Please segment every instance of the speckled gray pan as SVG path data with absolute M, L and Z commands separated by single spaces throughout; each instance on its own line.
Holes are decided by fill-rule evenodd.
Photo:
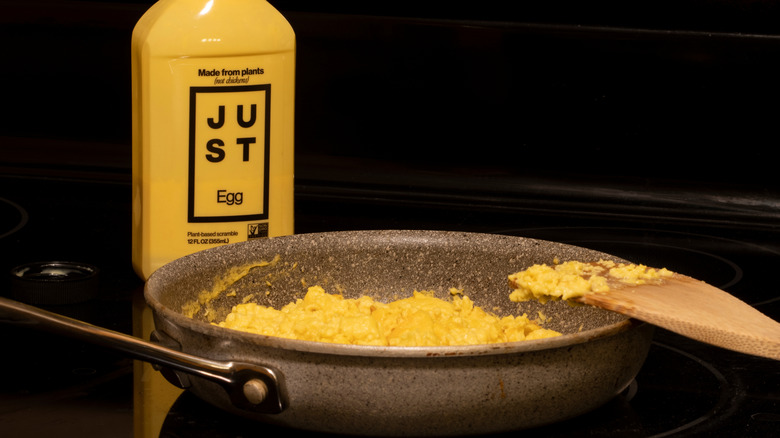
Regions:
M 193 254 L 166 265 L 153 274 L 146 285 L 146 299 L 154 311 L 157 330 L 178 343 L 183 351 L 212 359 L 244 361 L 274 368 L 283 376 L 289 405 L 279 414 L 250 414 L 233 406 L 218 385 L 192 378 L 189 390 L 218 407 L 265 422 L 314 431 L 356 435 L 391 436 L 435 436 L 483 434 L 534 427 L 580 415 L 605 403 L 626 387 L 640 369 L 650 345 L 653 327 L 604 310 L 558 302 L 545 304 L 509 302 L 508 275 L 536 263 L 571 260 L 588 261 L 615 257 L 585 249 L 556 243 L 516 237 L 456 232 L 390 230 L 307 234 L 234 244 Z M 208 290 L 233 267 L 277 258 L 274 265 L 252 269 L 249 274 L 229 286 L 212 303 L 218 319 L 251 293 L 259 303 L 278 307 L 303 296 L 307 286 L 317 284 L 348 297 L 368 295 L 388 301 L 409 295 L 414 290 L 434 290 L 443 298 L 452 286 L 461 289 L 478 305 L 501 314 L 534 314 L 541 309 L 550 320 L 545 326 L 563 332 L 564 336 L 533 341 L 461 347 L 376 347 L 318 343 L 261 336 L 220 328 L 202 320 L 203 310 L 191 318 L 182 315 L 181 307 Z

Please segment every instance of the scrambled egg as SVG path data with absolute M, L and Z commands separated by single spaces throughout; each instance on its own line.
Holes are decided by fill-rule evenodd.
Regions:
M 366 296 L 355 299 L 346 299 L 341 295 L 327 294 L 321 286 L 308 287 L 305 297 L 289 304 L 278 310 L 253 303 L 238 304 L 219 326 L 265 335 L 322 342 L 383 346 L 444 346 L 509 342 L 558 336 L 558 332 L 542 328 L 535 321 L 531 321 L 526 315 L 499 317 L 484 311 L 458 291 L 452 291 L 452 302 L 436 298 L 429 293 L 415 291 L 411 297 L 384 304 Z
M 525 270 L 509 276 L 510 287 L 515 288 L 510 295 L 510 300 L 518 302 L 534 299 L 544 302 L 551 299 L 560 299 L 567 300 L 580 297 L 587 293 L 602 293 L 610 290 L 610 285 L 631 284 L 636 285 L 645 283 L 649 281 L 659 281 L 674 274 L 665 268 L 660 269 L 650 268 L 644 265 L 628 264 L 602 260 L 597 263 L 586 263 L 575 261 L 571 261 L 550 266 L 544 264 L 532 266 Z

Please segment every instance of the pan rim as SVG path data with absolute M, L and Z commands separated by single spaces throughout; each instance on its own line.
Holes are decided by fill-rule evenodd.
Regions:
M 614 335 L 647 324 L 627 317 L 619 321 L 592 329 L 550 338 L 504 343 L 425 347 L 387 346 L 378 346 L 343 344 L 291 339 L 245 332 L 221 327 L 188 317 L 162 304 L 150 291 L 158 280 L 160 271 L 170 270 L 189 259 L 205 252 L 217 250 L 224 247 L 217 247 L 189 255 L 173 261 L 151 275 L 144 288 L 145 299 L 155 314 L 179 327 L 185 328 L 201 335 L 231 342 L 249 344 L 258 348 L 278 348 L 299 352 L 329 354 L 344 356 L 418 358 L 431 358 L 477 356 L 505 354 L 512 354 L 563 348 Z M 457 235 L 473 238 L 502 236 L 507 238 L 573 247 L 572 245 L 516 236 L 505 236 L 493 234 L 455 231 L 421 230 L 357 230 L 314 233 L 275 237 L 270 239 L 300 238 L 300 236 L 314 237 L 327 236 L 327 237 L 359 234 L 375 236 L 396 236 L 400 235 L 434 237 L 438 238 Z M 240 246 L 249 242 L 240 242 L 230 246 Z M 614 256 L 603 254 L 616 260 Z

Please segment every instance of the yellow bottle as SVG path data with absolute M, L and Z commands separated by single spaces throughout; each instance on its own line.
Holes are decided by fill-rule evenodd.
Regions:
M 160 0 L 149 9 L 136 25 L 132 37 L 133 143 L 133 264 L 138 275 L 145 279 L 155 270 L 169 261 L 200 250 L 229 243 L 293 233 L 293 153 L 295 50 L 295 33 L 283 16 L 264 0 Z

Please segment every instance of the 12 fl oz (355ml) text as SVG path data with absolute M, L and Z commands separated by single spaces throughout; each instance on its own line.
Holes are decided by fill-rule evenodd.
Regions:
M 195 245 L 222 244 L 226 244 L 230 243 L 230 238 L 203 238 L 201 239 L 187 239 L 187 243 L 191 245 Z

